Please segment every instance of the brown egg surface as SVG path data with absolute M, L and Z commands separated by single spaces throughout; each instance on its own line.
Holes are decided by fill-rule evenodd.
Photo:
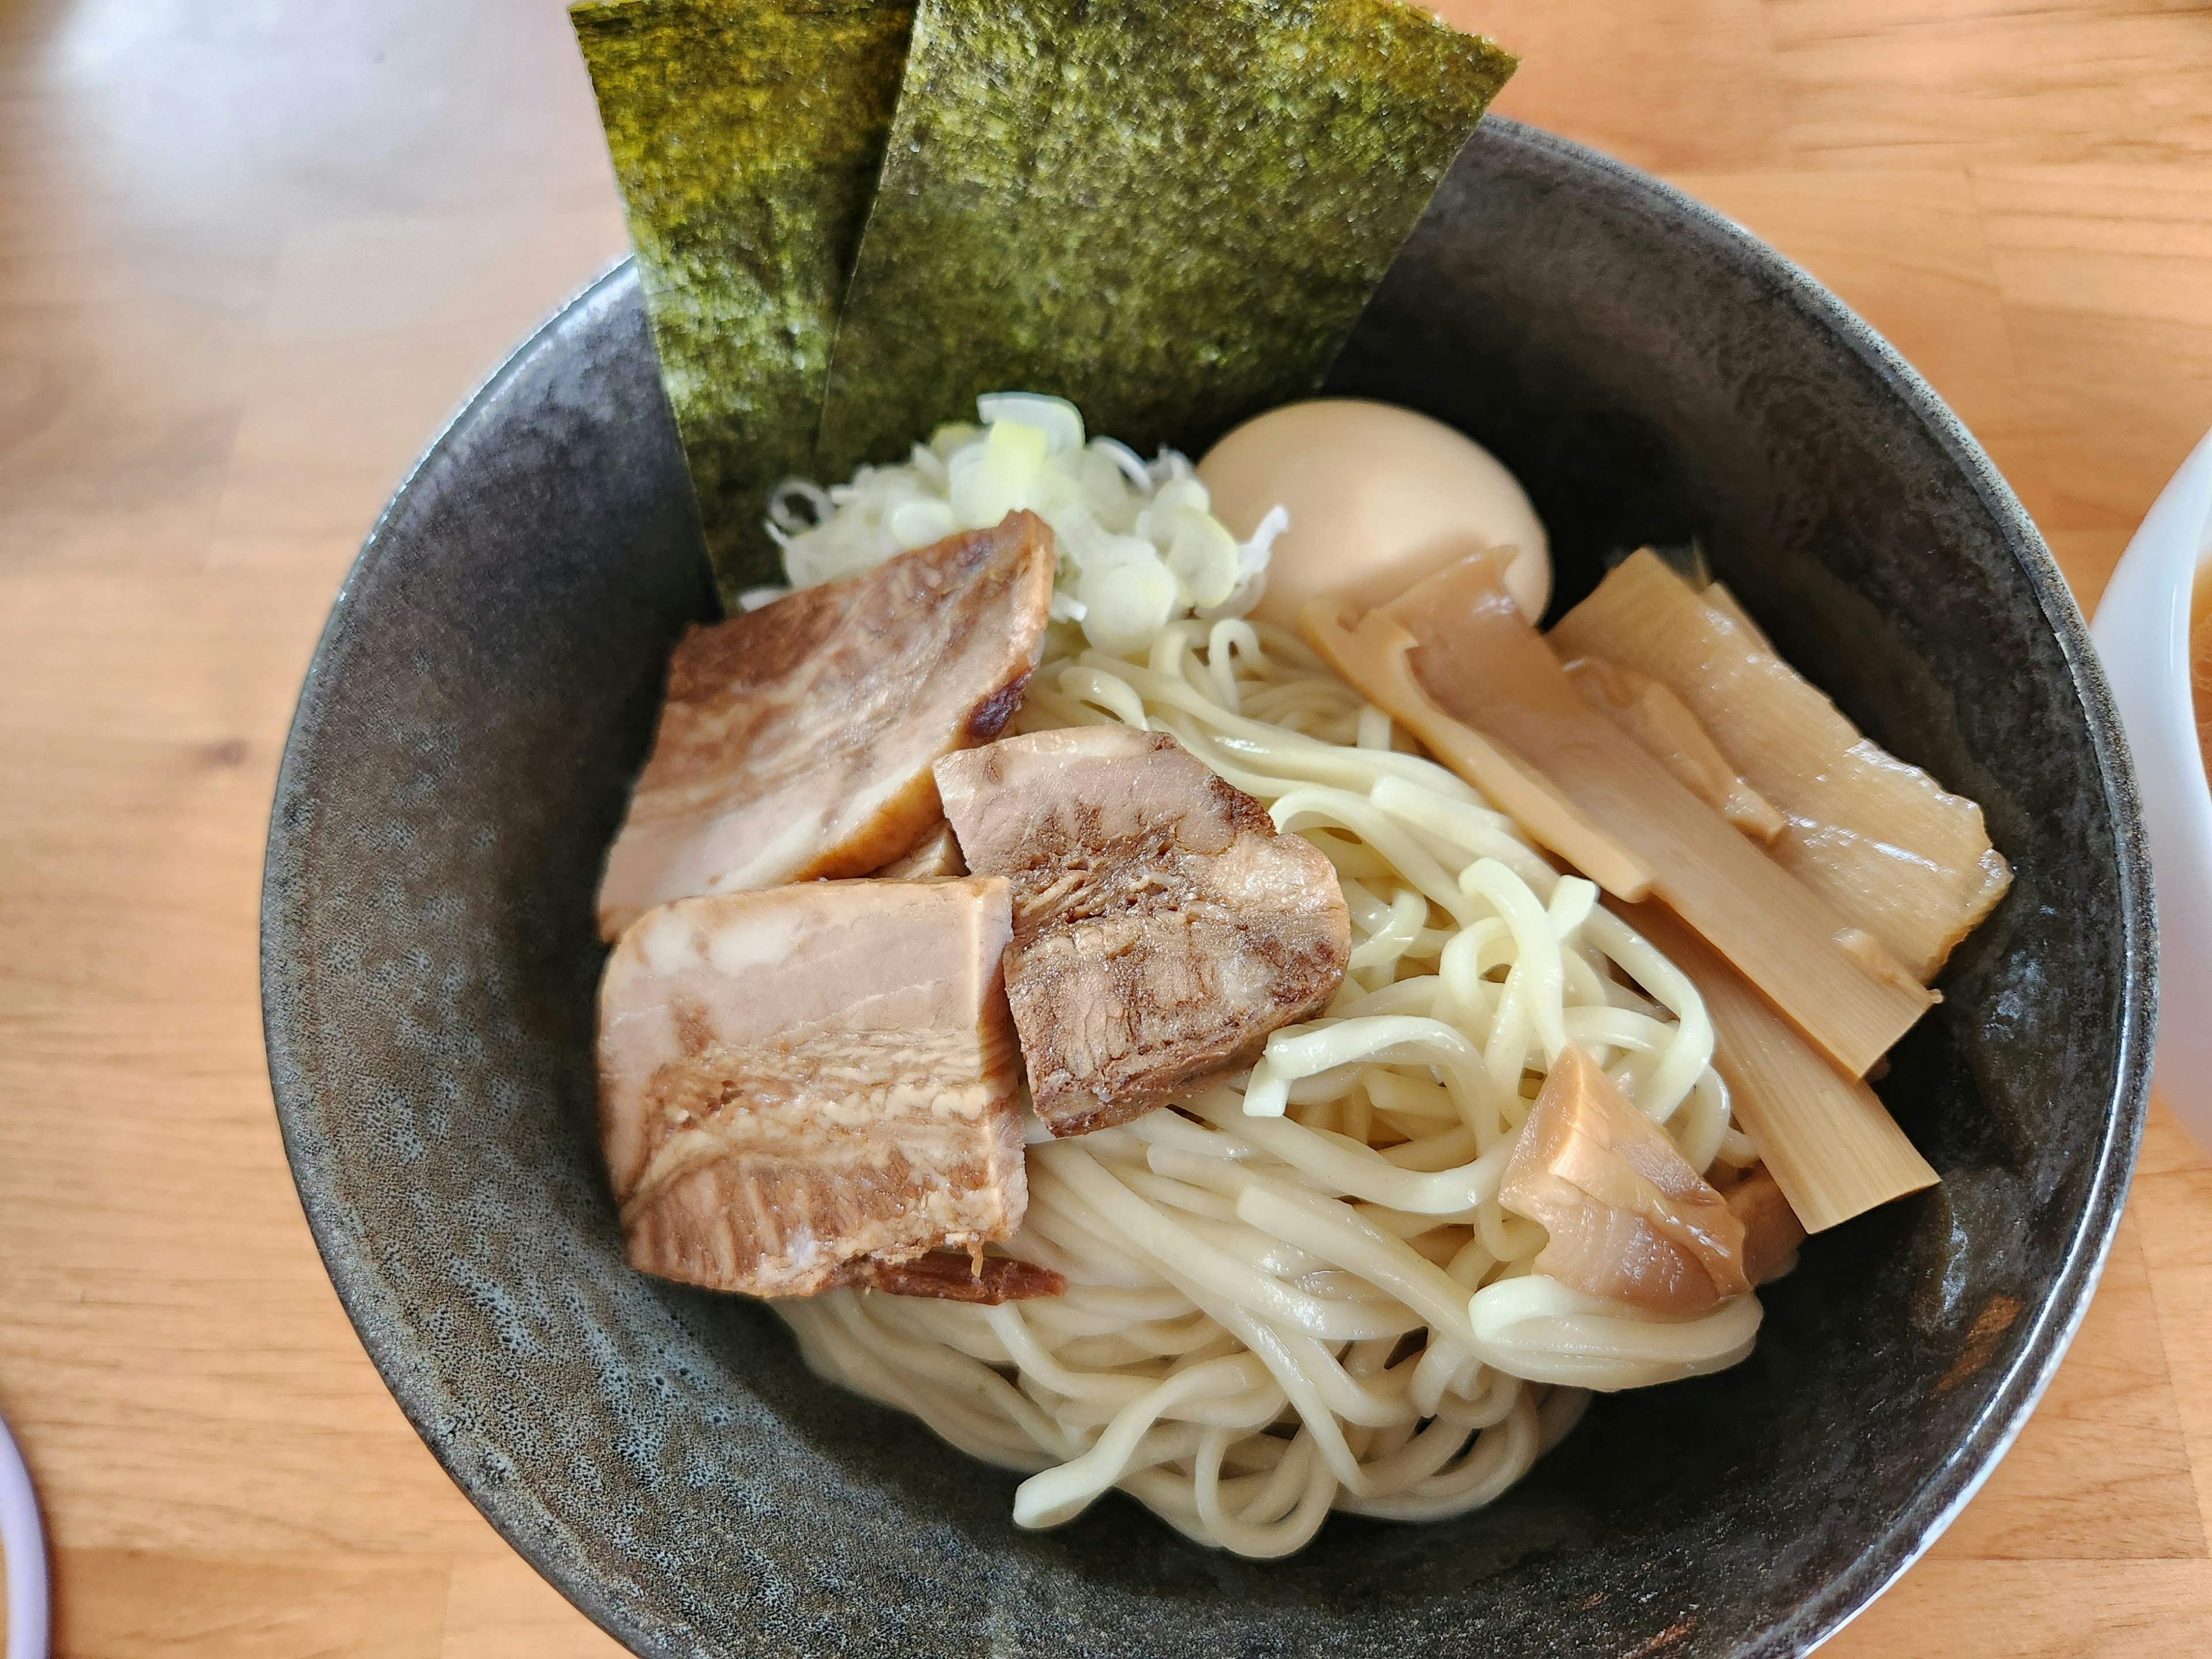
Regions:
M 1266 590 L 1255 614 L 1295 631 L 1305 600 L 1322 592 L 1342 592 L 1362 611 L 1391 599 L 1439 568 L 1474 553 L 1508 545 L 1520 550 L 1504 578 L 1510 594 L 1532 621 L 1540 617 L 1550 593 L 1548 542 L 1542 525 L 1516 478 L 1493 455 L 1450 427 L 1407 409 L 1359 399 L 1320 399 L 1284 405 L 1243 423 L 1220 440 L 1198 465 L 1215 514 L 1240 541 L 1249 538 L 1272 507 L 1284 506 L 1291 523 L 1273 545 Z

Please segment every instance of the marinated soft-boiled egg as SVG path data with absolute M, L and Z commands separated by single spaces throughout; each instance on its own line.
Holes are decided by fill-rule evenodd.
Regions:
M 1409 410 L 1361 399 L 1322 399 L 1288 404 L 1256 417 L 1224 436 L 1198 465 L 1214 514 L 1241 542 L 1250 538 L 1272 507 L 1285 507 L 1290 526 L 1273 542 L 1264 594 L 1255 614 L 1295 630 L 1300 609 L 1315 594 L 1338 591 L 1364 609 L 1389 600 L 1440 568 L 1474 553 L 1506 546 L 1520 550 L 1504 577 L 1507 591 L 1532 621 L 1541 616 L 1551 588 L 1548 544 L 1543 526 L 1516 479 L 1490 452 L 1446 425 Z

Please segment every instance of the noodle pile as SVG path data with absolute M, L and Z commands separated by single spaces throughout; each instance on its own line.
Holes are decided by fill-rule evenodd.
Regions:
M 1052 1526 L 1118 1486 L 1193 1539 L 1254 1558 L 1287 1555 L 1310 1540 L 1331 1509 L 1401 1520 L 1442 1519 L 1495 1500 L 1577 1421 L 1591 1390 L 1638 1387 L 1727 1367 L 1749 1352 L 1762 1310 L 1746 1295 L 1692 1318 L 1668 1318 L 1587 1296 L 1532 1271 L 1544 1230 L 1500 1208 L 1498 1182 L 1545 1073 L 1568 1043 L 1586 1049 L 1698 1170 L 1751 1164 L 1758 1150 L 1732 1122 L 1703 1006 L 1686 979 L 1596 899 L 1590 882 L 1559 872 L 1456 775 L 1399 747 L 1390 723 L 1290 635 L 1261 623 L 1181 619 L 1160 628 L 1140 659 L 1091 649 L 1069 624 L 1056 626 L 1012 731 L 1115 721 L 1165 732 L 1332 859 L 1352 912 L 1353 948 L 1342 989 L 1322 1018 L 1276 1032 L 1250 1076 L 1120 1127 L 1056 1142 L 1032 1121 L 1027 1220 L 1004 1251 L 1065 1275 L 1065 1296 L 984 1306 L 840 1291 L 774 1304 L 821 1375 L 915 1416 L 969 1455 L 1029 1473 L 1014 1503 L 1020 1525 Z

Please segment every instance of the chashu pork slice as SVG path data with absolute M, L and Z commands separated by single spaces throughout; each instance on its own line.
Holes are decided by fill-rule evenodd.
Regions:
M 676 898 L 812 878 L 862 876 L 906 854 L 940 817 L 931 765 L 941 754 L 994 738 L 1014 708 L 1038 657 L 1055 562 L 1050 531 L 1034 514 L 1016 512 L 993 530 L 963 533 L 892 559 L 867 574 L 796 592 L 760 610 L 691 630 L 674 650 L 655 743 L 610 854 L 599 897 L 599 928 L 610 940 L 644 911 Z
M 1273 1030 L 1325 1007 L 1342 980 L 1350 950 L 1347 907 L 1327 857 L 1298 836 L 1279 834 L 1260 803 L 1223 781 L 1170 737 L 1115 725 L 1027 734 L 945 757 L 936 768 L 940 794 L 969 868 L 1013 883 L 1013 937 L 1006 979 L 1036 1112 L 1057 1137 L 1121 1123 L 1184 1095 L 1212 1077 L 1250 1063 Z
M 889 880 L 925 880 L 958 877 L 969 874 L 950 824 L 940 818 L 933 828 L 904 854 L 872 872 L 872 878 Z
M 680 901 L 652 911 L 625 933 L 609 959 L 600 988 L 599 1119 L 605 1152 L 633 1265 L 669 1279 L 761 1296 L 808 1295 L 944 1249 L 972 1253 L 1016 1231 L 1027 1205 L 1018 1064 L 1000 968 L 1011 929 L 1009 884 L 995 878 L 928 882 L 823 882 Z

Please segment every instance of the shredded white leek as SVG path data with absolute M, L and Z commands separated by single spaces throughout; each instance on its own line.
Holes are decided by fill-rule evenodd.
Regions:
M 1080 412 L 1066 399 L 1030 392 L 1000 392 L 978 399 L 979 426 L 949 422 L 899 465 L 861 467 L 852 480 L 824 489 L 803 479 L 787 480 L 773 492 L 767 526 L 782 549 L 787 575 L 793 589 L 848 576 L 963 530 L 989 528 L 1017 508 L 1035 512 L 1054 531 L 1059 558 L 1052 612 L 1055 623 L 1078 623 L 1091 647 L 1118 654 L 1139 650 L 1171 622 L 1193 614 L 1204 620 L 1244 616 L 1261 595 L 1272 544 L 1290 524 L 1285 509 L 1274 507 L 1243 544 L 1212 513 L 1209 494 L 1186 457 L 1166 448 L 1149 464 L 1112 438 L 1087 437 Z

